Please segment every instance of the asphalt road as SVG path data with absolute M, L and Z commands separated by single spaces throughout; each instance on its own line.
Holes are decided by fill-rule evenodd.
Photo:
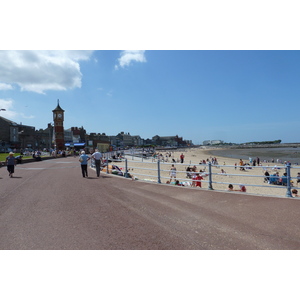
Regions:
M 300 201 L 296 199 L 251 196 L 246 194 L 211 191 L 146 183 L 101 173 L 101 178 L 97 178 L 94 170 L 89 169 L 89 179 L 82 177 L 78 158 L 70 157 L 32 163 L 17 165 L 14 179 L 9 177 L 5 167 L 0 168 L 0 249 L 144 249 L 300 249 Z

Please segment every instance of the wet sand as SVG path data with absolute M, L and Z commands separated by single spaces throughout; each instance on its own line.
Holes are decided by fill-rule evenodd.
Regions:
M 271 162 L 273 158 L 276 163 L 277 159 L 283 161 L 281 162 L 288 161 L 293 164 L 298 163 L 300 166 L 300 148 L 286 147 L 279 147 L 277 148 L 259 148 L 237 149 L 232 148 L 222 149 L 216 149 L 206 150 L 207 154 L 211 156 L 218 156 L 232 158 L 247 160 L 249 159 L 249 157 L 255 158 L 259 157 L 263 161 Z

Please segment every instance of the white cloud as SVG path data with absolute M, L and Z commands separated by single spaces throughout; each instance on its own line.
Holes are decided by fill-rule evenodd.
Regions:
M 7 110 L 13 107 L 13 100 L 11 99 L 0 99 L 0 109 L 4 109 Z
M 9 84 L 4 83 L 0 83 L 0 90 L 10 90 L 14 88 Z
M 20 117 L 24 119 L 34 119 L 35 117 L 36 116 L 30 115 L 26 115 L 23 113 L 19 113 Z
M 38 93 L 43 93 L 48 90 L 64 90 L 76 88 L 80 88 L 82 76 L 80 69 L 79 61 L 87 60 L 91 57 L 92 51 L 34 51 L 30 50 L 22 51 L 8 51 L 0 51 L 0 83 L 0 89 L 7 89 L 12 88 L 12 85 L 18 85 L 22 91 L 30 91 Z
M 115 67 L 115 69 L 118 69 L 120 67 L 124 68 L 124 67 L 128 66 L 133 62 L 146 62 L 145 53 L 145 51 L 143 50 L 124 50 L 126 51 L 122 51 L 119 60 L 118 58 L 118 63 Z
M 1 116 L 8 119 L 17 119 L 15 118 L 31 119 L 36 118 L 32 115 L 28 116 L 21 112 L 20 113 L 14 110 L 14 100 L 12 99 L 0 99 L 0 109 L 5 109 L 5 111 L 0 111 L 0 116 Z
M 111 91 L 107 92 L 106 94 L 108 97 L 112 97 L 113 96 L 113 92 Z
M 5 111 L 0 111 L 0 115 L 5 118 L 9 118 L 8 119 L 16 116 L 17 113 L 14 111 L 13 110 L 13 102 L 15 102 L 11 99 L 0 99 L 0 109 L 5 109 Z

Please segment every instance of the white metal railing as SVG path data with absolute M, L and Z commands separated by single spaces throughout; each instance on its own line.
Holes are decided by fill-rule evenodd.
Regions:
M 248 177 L 261 178 L 265 180 L 266 176 L 263 175 L 227 173 L 213 172 L 213 168 L 220 170 L 222 169 L 239 170 L 241 166 L 235 165 L 213 165 L 209 162 L 208 164 L 193 164 L 190 160 L 190 164 L 186 164 L 170 162 L 162 162 L 159 160 L 153 161 L 153 157 L 146 158 L 146 157 L 130 154 L 124 155 L 118 157 L 114 155 L 115 152 L 104 153 L 104 157 L 105 164 L 112 165 L 116 165 L 122 170 L 122 175 L 129 178 L 162 183 L 162 180 L 170 181 L 170 176 L 165 175 L 170 173 L 170 169 L 165 169 L 166 166 L 170 166 L 173 164 L 176 166 L 180 166 L 185 168 L 189 166 L 194 165 L 202 169 L 202 171 L 190 172 L 190 176 L 196 173 L 201 173 L 203 178 L 204 179 L 198 180 L 194 178 L 189 178 L 186 170 L 182 171 L 176 169 L 176 180 L 183 186 L 195 186 L 195 183 L 201 181 L 209 190 L 224 190 L 224 185 L 229 185 L 229 184 L 248 187 L 256 187 L 266 189 L 269 191 L 271 189 L 285 189 L 285 195 L 280 196 L 292 197 L 291 189 L 299 190 L 298 186 L 294 186 L 292 182 L 296 183 L 297 177 L 291 175 L 291 169 L 295 174 L 300 167 L 297 166 L 285 165 L 274 167 L 276 166 L 244 166 L 248 172 L 248 170 L 260 168 L 263 171 L 269 170 L 284 169 L 287 174 L 287 185 L 275 185 L 264 182 L 266 184 L 251 184 L 244 181 Z M 258 194 L 269 195 L 274 195 L 265 191 Z M 240 178 L 239 183 L 232 179 L 235 178 Z M 112 159 L 113 155 L 116 159 L 117 160 Z M 109 168 L 107 168 L 107 173 L 109 172 Z M 275 195 L 279 195 L 277 191 Z M 147 171 L 146 173 L 142 171 Z

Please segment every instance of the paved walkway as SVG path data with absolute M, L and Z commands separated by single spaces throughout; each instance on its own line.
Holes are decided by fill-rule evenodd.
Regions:
M 89 169 L 90 179 L 82 178 L 78 158 L 69 157 L 58 159 L 25 164 L 17 166 L 14 178 L 9 178 L 5 167 L 0 169 L 0 249 L 300 249 L 300 201 L 296 199 L 251 196 L 246 194 L 219 192 L 146 183 L 101 173 L 101 177 L 97 178 L 94 170 Z

